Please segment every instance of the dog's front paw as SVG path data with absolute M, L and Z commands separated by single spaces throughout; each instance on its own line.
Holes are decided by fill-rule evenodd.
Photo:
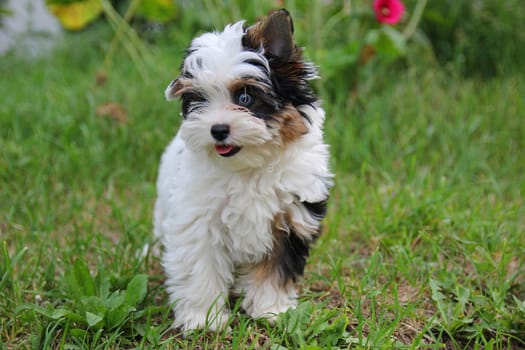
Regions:
M 274 325 L 277 318 L 281 314 L 291 309 L 295 309 L 298 303 L 294 300 L 290 300 L 290 302 L 285 304 L 276 305 L 269 308 L 264 309 L 264 308 L 256 310 L 251 316 L 256 319 L 265 318 L 271 324 L 269 325 Z
M 222 312 L 215 314 L 207 312 L 189 312 L 182 315 L 176 315 L 175 320 L 173 324 L 173 328 L 181 328 L 185 335 L 193 331 L 203 329 L 216 332 L 224 330 L 227 326 L 229 317 L 229 314 L 225 312 Z
M 271 324 L 269 325 L 274 325 L 277 319 L 280 314 L 284 313 L 290 309 L 294 309 L 297 305 L 296 300 L 290 300 L 286 303 L 279 304 L 268 307 L 261 306 L 261 307 L 256 305 L 251 311 L 250 316 L 255 319 L 260 319 L 264 318 Z
M 269 289 L 261 288 L 246 294 L 242 305 L 244 310 L 254 319 L 259 319 L 263 318 L 268 320 L 270 324 L 274 324 L 279 314 L 286 312 L 287 310 L 295 308 L 297 305 L 296 294 L 294 289 L 287 290 L 285 289 Z

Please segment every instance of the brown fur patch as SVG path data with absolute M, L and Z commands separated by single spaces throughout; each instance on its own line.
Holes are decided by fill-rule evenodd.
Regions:
M 279 130 L 282 142 L 285 146 L 293 142 L 309 131 L 304 122 L 304 119 L 298 111 L 294 107 L 289 105 L 285 107 L 282 111 L 274 115 L 275 119 L 279 124 Z
M 263 26 L 264 28 L 263 21 L 266 19 L 262 19 L 262 20 L 250 26 L 247 30 L 243 38 L 243 44 L 251 48 L 256 50 L 262 46 L 264 47 Z
M 251 112 L 248 108 L 231 103 L 231 104 L 226 105 L 225 108 L 226 110 L 233 111 L 242 112 L 250 114 Z
M 259 284 L 265 281 L 270 280 L 277 285 L 287 288 L 295 283 L 298 277 L 302 275 L 307 256 L 308 256 L 309 244 L 315 239 L 314 234 L 309 228 L 298 225 L 294 225 L 291 217 L 289 213 L 282 213 L 275 216 L 272 227 L 273 241 L 272 251 L 267 256 L 264 260 L 252 267 L 250 273 L 255 281 Z
M 273 247 L 271 252 L 265 259 L 254 266 L 251 272 L 257 284 L 262 283 L 270 278 L 276 278 L 280 280 L 283 278 L 279 275 L 278 264 L 280 245 L 283 239 L 283 235 L 287 234 L 287 223 L 283 214 L 275 216 L 272 227 L 273 241 Z
M 260 285 L 270 278 L 274 273 L 275 275 L 275 270 L 274 265 L 271 258 L 268 258 L 259 263 L 254 266 L 250 272 L 253 277 L 253 278 L 257 285 Z
M 293 38 L 293 23 L 289 13 L 285 10 L 278 10 L 272 12 L 266 17 L 250 27 L 248 29 L 245 36 L 245 42 L 251 47 L 256 49 L 262 45 L 268 53 L 285 61 L 292 61 L 301 56 L 301 50 L 296 47 Z
M 283 290 L 287 290 L 293 287 L 295 283 L 293 279 L 289 278 L 283 278 L 275 262 L 270 259 L 267 259 L 256 265 L 251 269 L 250 273 L 256 285 L 262 285 L 269 282 L 275 287 Z
M 239 78 L 232 80 L 228 85 L 228 89 L 232 94 L 241 89 L 245 87 L 250 86 L 256 87 L 263 91 L 267 91 L 271 88 L 269 86 L 265 84 L 260 82 L 253 78 Z
M 170 97 L 175 98 L 180 96 L 184 93 L 192 89 L 193 89 L 193 84 L 191 80 L 189 79 L 182 78 L 178 78 L 170 84 L 169 89 L 169 93 Z

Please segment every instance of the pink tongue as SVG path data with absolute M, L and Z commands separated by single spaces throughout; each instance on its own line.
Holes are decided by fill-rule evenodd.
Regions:
M 233 150 L 234 147 L 231 145 L 215 145 L 215 148 L 218 153 L 222 155 L 225 154 L 226 154 Z

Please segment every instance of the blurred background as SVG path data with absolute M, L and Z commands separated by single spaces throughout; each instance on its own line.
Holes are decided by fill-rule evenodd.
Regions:
M 524 42 L 524 22 L 525 8 L 519 0 L 510 0 L 503 3 L 497 0 L 455 1 L 451 0 L 435 1 L 407 0 L 403 2 L 406 9 L 401 18 L 394 23 L 390 31 L 380 31 L 379 38 L 371 32 L 379 29 L 380 21 L 374 16 L 373 1 L 355 0 L 331 0 L 307 2 L 299 1 L 261 1 L 256 4 L 249 4 L 239 1 L 184 1 L 162 0 L 135 1 L 131 0 L 0 0 L 0 52 L 5 53 L 14 48 L 15 43 L 34 50 L 39 37 L 45 36 L 50 41 L 63 34 L 85 31 L 103 31 L 103 27 L 110 27 L 122 19 L 147 44 L 177 43 L 183 46 L 195 33 L 213 28 L 221 29 L 226 23 L 245 19 L 250 23 L 275 8 L 287 7 L 292 11 L 298 26 L 298 42 L 307 46 L 311 58 L 319 62 L 330 78 L 349 72 L 353 67 L 368 62 L 371 49 L 386 63 L 420 60 L 427 64 L 437 63 L 443 67 L 452 66 L 466 76 L 477 75 L 489 77 L 499 73 L 508 73 L 520 68 L 524 58 L 524 49 L 518 44 Z M 104 45 L 103 41 L 108 38 L 100 37 L 100 46 Z
M 339 140 L 355 139 L 364 122 L 360 116 L 369 101 L 382 92 L 391 90 L 399 79 L 410 74 L 413 82 L 425 77 L 436 84 L 446 84 L 446 80 L 479 82 L 501 77 L 523 75 L 525 58 L 525 7 L 520 0 L 499 1 L 495 0 L 453 0 L 431 1 L 422 0 L 388 1 L 347 0 L 291 1 L 259 1 L 255 3 L 239 1 L 107 0 L 0 0 L 0 57 L 4 62 L 15 61 L 13 57 L 36 58 L 20 65 L 46 60 L 60 72 L 80 70 L 91 75 L 95 85 L 94 96 L 105 88 L 112 95 L 122 78 L 123 71 L 138 75 L 142 89 L 162 91 L 164 85 L 177 75 L 182 53 L 193 37 L 203 32 L 222 28 L 225 24 L 244 19 L 250 24 L 274 8 L 287 7 L 294 16 L 297 44 L 305 49 L 305 56 L 318 65 L 322 79 L 314 82 L 316 90 L 338 116 L 329 120 L 333 127 L 328 130 L 329 136 Z M 131 97 L 121 96 L 113 100 L 97 101 L 98 112 L 122 121 L 133 107 L 123 102 Z M 334 142 L 334 150 L 353 168 L 360 168 L 366 154 L 353 150 L 344 142 Z M 380 17 L 382 11 L 390 11 L 392 4 L 402 4 L 399 16 L 392 21 Z M 355 111 L 346 119 L 340 111 Z M 396 120 L 385 117 L 385 122 L 391 125 Z M 165 118 L 167 113 L 161 112 L 156 118 Z M 151 103 L 166 105 L 158 99 Z M 365 153 L 374 147 L 368 144 Z M 354 133 L 347 133 L 354 127 Z

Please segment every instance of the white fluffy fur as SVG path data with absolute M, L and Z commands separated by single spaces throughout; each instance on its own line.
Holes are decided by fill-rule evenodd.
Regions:
M 241 48 L 242 22 L 224 28 L 224 33 L 207 33 L 193 41 L 191 47 L 192 52 L 185 61 L 184 69 L 193 75 L 192 82 L 209 94 L 209 105 L 200 113 L 190 114 L 182 124 L 179 132 L 163 154 L 157 184 L 158 194 L 154 214 L 154 232 L 164 245 L 163 264 L 167 275 L 166 286 L 174 305 L 175 319 L 174 326 L 188 330 L 207 326 L 213 329 L 221 328 L 228 316 L 225 301 L 230 291 L 244 295 L 242 306 L 253 318 L 266 317 L 270 318 L 296 305 L 296 294 L 293 284 L 284 288 L 275 280 L 270 279 L 261 283 L 244 271 L 245 267 L 261 261 L 273 248 L 272 220 L 285 211 L 291 214 L 294 221 L 305 227 L 316 227 L 317 223 L 300 204 L 301 201 L 317 202 L 326 199 L 331 175 L 328 169 L 328 148 L 322 141 L 323 110 L 318 106 L 305 105 L 298 108 L 311 119 L 311 123 L 304 121 L 310 132 L 284 147 L 279 140 L 278 130 L 269 130 L 261 120 L 229 107 L 230 98 L 225 87 L 229 81 L 240 76 L 257 76 L 261 71 L 250 64 L 240 63 L 249 55 L 269 66 L 261 52 L 245 52 Z M 214 150 L 215 141 L 210 134 L 210 127 L 218 122 L 231 125 L 230 143 L 243 146 L 239 153 L 229 158 L 220 157 Z

